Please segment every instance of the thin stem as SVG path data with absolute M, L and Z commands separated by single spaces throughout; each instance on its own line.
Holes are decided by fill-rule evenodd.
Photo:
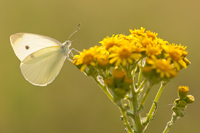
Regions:
M 108 91 L 106 86 L 101 84 L 95 77 L 93 77 L 100 87 L 109 98 L 114 104 L 116 102 L 113 101 L 113 97 L 109 91 Z
M 140 60 L 140 69 L 139 67 L 140 71 L 139 69 L 138 81 L 138 85 L 140 85 L 142 78 L 142 69 L 141 71 L 142 65 L 142 60 Z
M 135 131 L 133 132 L 138 133 L 142 133 L 142 126 L 141 121 L 140 112 L 138 112 L 138 106 L 139 108 L 138 103 L 138 94 L 134 92 L 132 92 L 132 101 L 130 101 L 133 105 L 133 111 L 131 111 L 135 114 L 133 116 L 135 127 Z
M 170 128 L 171 128 L 171 127 L 175 122 L 178 118 L 178 116 L 173 112 L 171 120 L 168 122 L 163 132 L 164 133 L 168 133 Z
M 137 94 L 138 93 L 142 92 L 144 84 L 146 83 L 147 79 L 143 80 L 143 81 L 140 85 L 137 90 Z
M 147 121 L 150 121 L 154 115 L 155 113 L 155 111 L 157 107 L 157 103 L 160 97 L 165 85 L 166 85 L 167 82 L 163 82 L 165 81 L 161 82 L 161 85 L 157 93 L 153 103 L 149 112 L 147 115 L 147 119 L 148 117 Z
M 119 107 L 121 111 L 123 118 L 124 121 L 127 128 L 128 133 L 133 133 L 133 131 L 128 121 L 127 117 L 126 112 L 120 103 Z
M 148 95 L 151 89 L 151 86 L 149 86 L 146 92 L 147 93 L 144 93 L 143 97 L 140 104 L 139 109 L 140 111 L 142 109 Z

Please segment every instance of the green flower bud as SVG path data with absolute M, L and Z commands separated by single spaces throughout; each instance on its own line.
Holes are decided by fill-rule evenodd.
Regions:
M 188 104 L 192 103 L 196 100 L 195 99 L 192 95 L 187 95 L 185 99 L 185 102 Z
M 124 88 L 129 87 L 129 85 L 133 84 L 133 80 L 130 78 L 125 77 L 124 79 L 123 86 Z
M 112 78 L 108 78 L 104 80 L 104 83 L 110 88 L 114 88 L 114 79 Z

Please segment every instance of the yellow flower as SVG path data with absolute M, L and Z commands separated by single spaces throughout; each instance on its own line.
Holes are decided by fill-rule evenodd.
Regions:
M 159 73 L 161 78 L 164 78 L 166 76 L 168 78 L 176 76 L 177 74 L 176 70 L 174 69 L 170 63 L 170 60 L 162 59 L 158 59 L 154 56 L 151 57 L 153 58 L 146 58 L 146 60 L 147 64 L 151 65 L 149 66 L 144 67 L 143 71 L 149 71 L 155 69 L 157 74 L 158 73 Z
M 151 39 L 153 38 L 148 38 L 146 37 L 142 40 L 141 41 L 141 45 L 145 48 L 148 46 L 153 46 L 157 43 L 153 40 Z
M 129 29 L 129 30 L 132 35 L 140 35 L 138 36 L 143 35 L 144 35 L 145 29 L 146 28 L 141 27 L 141 29 L 133 29 L 135 30 Z
M 133 48 L 131 44 L 129 43 L 122 45 L 119 47 L 115 46 L 113 47 L 109 50 L 110 54 L 109 56 L 110 60 L 110 62 L 109 60 L 110 64 L 113 64 L 115 61 L 115 66 L 117 66 L 121 64 L 124 66 L 126 66 L 127 62 L 131 64 L 133 63 L 133 60 L 135 60 L 139 59 L 142 55 L 138 53 L 133 53 Z
M 187 68 L 187 65 L 185 61 L 184 62 L 184 58 L 187 54 L 187 51 L 184 50 L 187 48 L 180 45 L 172 44 L 168 44 L 170 45 L 162 45 L 163 49 L 166 51 L 165 56 L 167 58 L 169 58 L 173 61 L 174 65 L 177 69 L 178 70 L 180 70 L 180 65 L 185 68 Z
M 133 43 L 132 46 L 132 51 L 136 53 L 140 53 L 146 50 L 144 49 L 146 48 L 141 47 L 141 45 L 137 45 L 137 43 Z
M 118 39 L 122 40 L 121 41 L 127 40 L 125 41 L 129 41 L 129 43 L 134 43 L 140 40 L 135 37 L 131 35 L 127 36 L 122 34 L 119 34 Z M 119 44 L 118 46 L 120 46 Z M 122 43 L 123 43 L 124 42 L 122 42 Z
M 158 34 L 150 31 L 146 31 L 146 34 L 148 38 L 152 38 L 152 40 L 158 39 L 157 38 L 157 36 Z
M 112 35 L 112 37 L 108 37 L 108 36 L 101 41 L 99 43 L 103 44 L 101 45 L 104 46 L 106 50 L 107 50 L 112 47 L 116 45 L 117 46 L 119 46 L 121 44 L 118 42 L 122 41 L 117 37 L 120 35 Z
M 92 47 L 89 49 L 88 50 L 84 49 L 83 52 L 80 52 L 80 55 L 75 55 L 74 57 L 74 61 L 75 65 L 82 65 L 80 69 L 82 71 L 86 70 L 85 69 L 88 65 L 95 66 L 95 61 L 94 63 L 95 57 L 95 51 L 97 47 L 96 45 L 96 47 Z
M 145 36 L 145 28 L 141 27 L 141 29 L 133 29 L 135 30 L 129 29 L 129 30 L 131 34 L 128 36 L 126 37 L 129 38 L 130 41 L 131 39 L 134 40 L 135 43 L 136 41 L 137 45 L 141 45 L 141 43 L 143 40 Z
M 100 66 L 104 67 L 107 66 L 108 62 L 109 64 L 109 54 L 107 53 L 102 54 L 104 53 L 100 54 L 97 56 L 97 61 L 99 65 Z
M 146 53 L 145 54 L 149 56 L 154 55 L 156 56 L 161 54 L 162 50 L 160 46 L 161 45 L 153 45 L 155 46 L 148 45 L 146 48 Z
M 168 44 L 168 41 L 164 41 L 163 39 L 159 38 L 158 37 L 156 41 L 158 42 L 156 43 L 162 45 L 160 46 Z

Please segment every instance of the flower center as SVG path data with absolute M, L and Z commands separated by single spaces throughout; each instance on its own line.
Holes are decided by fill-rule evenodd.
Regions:
M 84 55 L 83 60 L 83 64 L 90 64 L 93 60 L 94 62 L 94 55 L 90 53 L 88 53 Z
M 131 55 L 131 51 L 127 48 L 122 48 L 119 52 L 119 57 L 122 58 L 129 58 Z

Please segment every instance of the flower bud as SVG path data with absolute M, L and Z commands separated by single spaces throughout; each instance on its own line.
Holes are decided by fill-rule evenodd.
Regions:
M 113 69 L 113 76 L 116 82 L 116 84 L 118 84 L 122 82 L 126 74 L 123 70 L 119 69 Z
M 185 102 L 188 104 L 192 103 L 196 100 L 195 99 L 192 95 L 187 95 L 185 99 Z
M 123 70 L 119 69 L 113 69 L 113 76 L 118 79 L 120 79 L 124 78 L 126 74 Z
M 179 86 L 178 89 L 178 94 L 181 99 L 186 97 L 188 93 L 189 89 L 189 87 L 187 86 Z
M 127 76 L 124 80 L 124 82 L 128 85 L 129 85 L 133 84 L 133 80 L 131 78 L 127 78 Z
M 114 88 L 114 79 L 112 78 L 108 78 L 104 80 L 104 83 L 110 88 Z
M 129 86 L 133 84 L 133 80 L 130 78 L 125 77 L 123 83 L 123 88 L 129 88 Z

